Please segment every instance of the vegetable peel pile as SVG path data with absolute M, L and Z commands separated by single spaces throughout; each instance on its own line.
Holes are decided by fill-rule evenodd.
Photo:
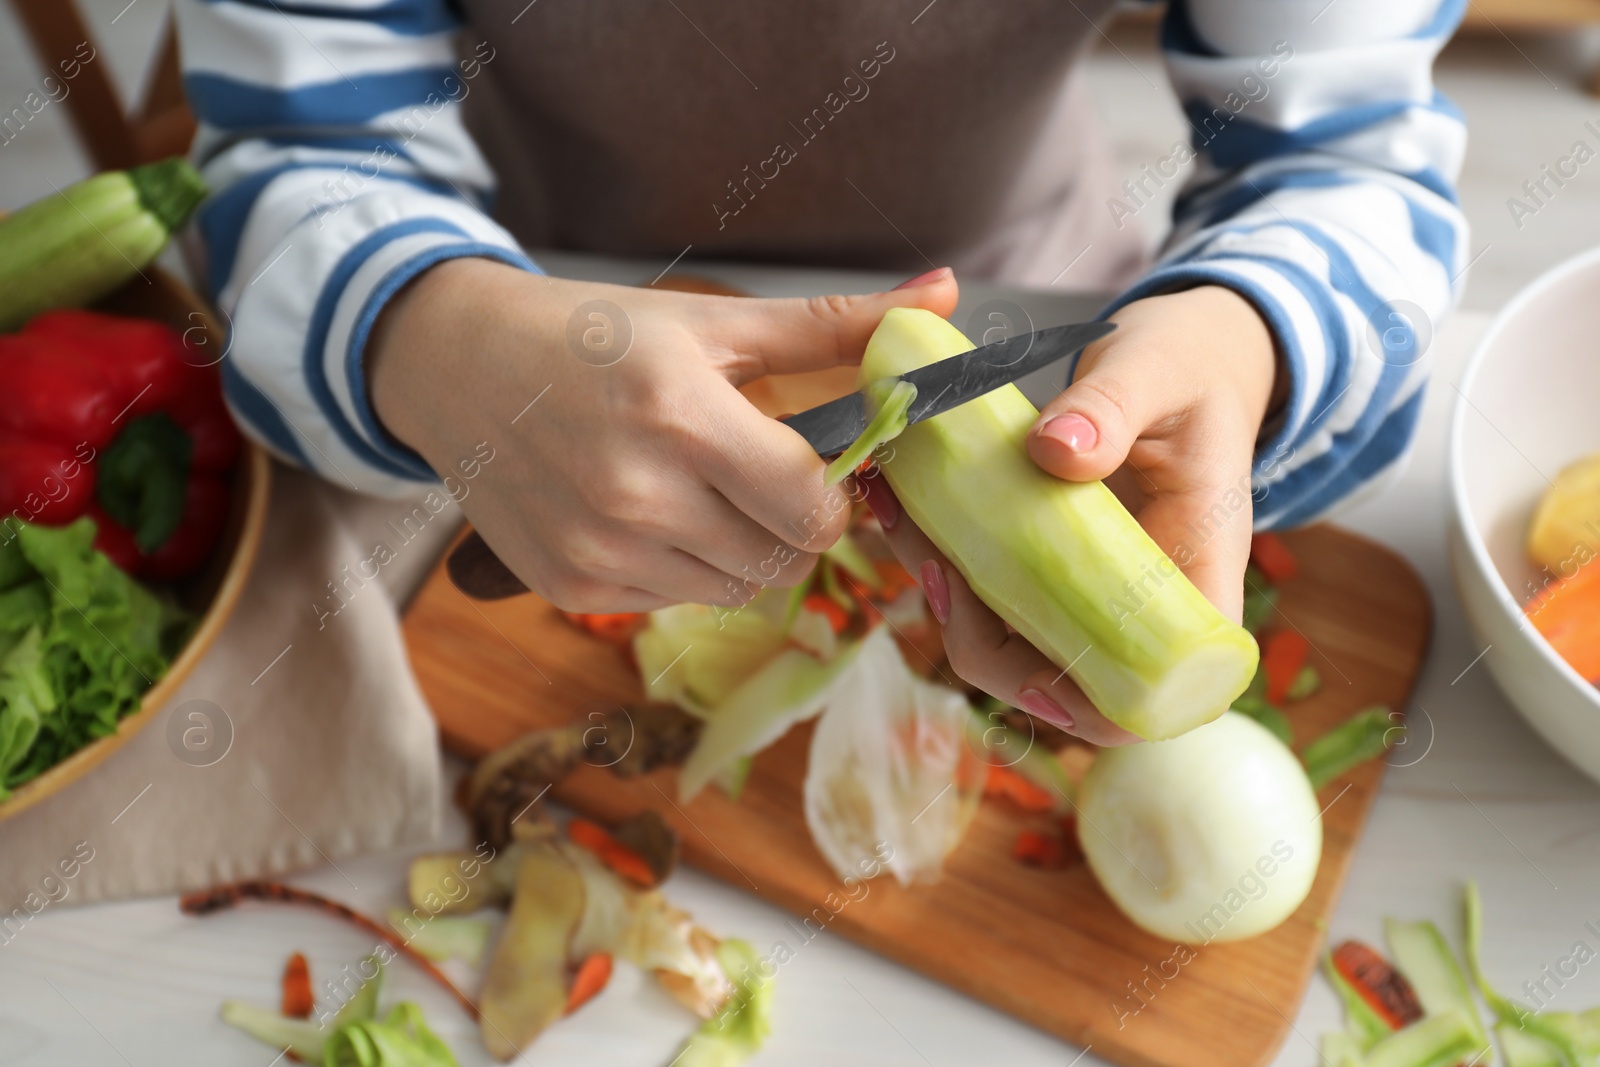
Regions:
M 377 951 L 360 965 L 357 989 L 328 983 L 330 992 L 351 994 L 338 1008 L 315 1013 L 306 959 L 296 952 L 284 969 L 281 1012 L 229 1000 L 223 1007 L 223 1020 L 307 1062 L 343 1067 L 455 1067 L 453 1054 L 427 1027 L 416 1005 L 401 1003 L 379 1018 L 378 993 L 384 964 L 403 954 L 447 989 L 479 1023 L 480 1035 L 488 1052 L 502 1062 L 526 1050 L 546 1028 L 592 1001 L 607 987 L 618 962 L 628 962 L 654 976 L 663 990 L 705 1022 L 689 1036 L 675 1063 L 682 1067 L 733 1067 L 755 1053 L 770 1029 L 772 967 L 742 940 L 718 938 L 670 903 L 654 885 L 653 871 L 663 853 L 659 815 L 650 812 L 609 829 L 579 818 L 568 822 L 565 835 L 540 815 L 518 822 L 508 847 L 417 856 L 406 884 L 411 908 L 390 910 L 387 926 L 315 893 L 273 883 L 241 883 L 187 895 L 180 903 L 186 914 L 205 915 L 250 899 L 309 906 L 381 938 Z M 454 958 L 476 965 L 488 949 L 477 1003 L 434 965 Z M 491 949 L 489 923 L 461 914 L 491 907 L 507 907 L 507 920 Z
M 726 943 L 695 924 L 688 914 L 672 906 L 658 889 L 642 888 L 614 870 L 597 850 L 570 837 L 563 838 L 543 826 L 530 824 L 509 847 L 486 862 L 488 878 L 465 896 L 476 907 L 505 902 L 509 907 L 507 924 L 487 963 L 481 999 L 482 1037 L 491 1054 L 506 1060 L 535 1040 L 544 1029 L 600 992 L 616 961 L 626 961 L 653 975 L 666 992 L 703 1019 L 715 1016 L 733 998 L 737 975 L 725 968 L 719 952 Z M 414 867 L 411 888 L 413 907 L 432 910 L 442 897 Z M 421 857 L 416 863 L 427 872 L 453 871 L 470 853 L 448 857 Z
M 1600 1007 L 1579 1012 L 1533 1009 L 1501 994 L 1486 978 L 1481 962 L 1482 906 L 1476 884 L 1469 880 L 1464 889 L 1464 969 L 1437 925 L 1429 921 L 1385 920 L 1385 933 L 1393 963 L 1365 944 L 1348 940 L 1334 948 L 1325 961 L 1324 972 L 1345 1009 L 1346 1029 L 1323 1035 L 1321 1053 L 1327 1067 L 1453 1067 L 1458 1064 L 1489 1064 L 1494 1047 L 1473 995 L 1474 989 L 1487 1007 L 1506 1067 L 1588 1067 L 1600 1056 Z
M 802 721 L 820 716 L 808 756 L 803 807 L 813 840 L 840 877 L 854 877 L 857 866 L 883 843 L 887 867 L 902 884 L 932 880 L 972 819 L 983 784 L 982 769 L 966 736 L 971 704 L 962 692 L 926 680 L 911 668 L 906 655 L 922 656 L 921 636 L 934 633 L 919 588 L 895 561 L 877 527 L 862 521 L 822 555 L 816 576 L 792 591 L 764 588 L 735 610 L 685 604 L 652 612 L 631 647 L 651 698 L 674 704 L 703 721 L 700 736 L 679 772 L 679 798 L 688 802 L 712 782 L 735 794 L 752 757 Z
M 420 1008 L 412 1002 L 398 1002 L 381 1019 L 378 1015 L 378 1002 L 383 976 L 383 964 L 377 957 L 366 957 L 358 971 L 369 976 L 330 1019 L 317 1020 L 278 1013 L 240 1001 L 225 1002 L 220 1015 L 226 1023 L 306 1063 L 328 1067 L 457 1067 L 457 1061 L 445 1043 L 427 1027 Z

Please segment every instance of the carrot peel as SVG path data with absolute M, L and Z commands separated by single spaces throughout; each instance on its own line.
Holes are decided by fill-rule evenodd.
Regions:
M 831 629 L 836 635 L 848 627 L 849 617 L 845 609 L 830 596 L 820 593 L 813 593 L 805 596 L 801 605 L 807 610 L 827 617 Z
M 1023 830 L 1016 839 L 1012 851 L 1013 859 L 1026 865 L 1042 869 L 1053 870 L 1064 868 L 1068 859 L 1066 849 L 1060 837 L 1056 835 L 1032 830 Z
M 895 560 L 880 560 L 875 563 L 874 568 L 878 574 L 882 585 L 882 597 L 886 600 L 892 599 L 902 591 L 919 585 L 905 568 Z
M 1043 813 L 1053 811 L 1056 802 L 1046 790 L 1032 782 L 1011 767 L 1002 765 L 989 765 L 984 790 L 986 796 L 1006 797 L 1025 811 Z
M 1251 539 L 1250 559 L 1269 581 L 1276 583 L 1293 578 L 1298 574 L 1298 562 L 1281 537 L 1273 533 L 1259 533 Z
M 1423 1017 L 1423 1010 L 1414 991 L 1407 979 L 1375 950 L 1361 942 L 1346 941 L 1335 948 L 1331 955 L 1333 967 L 1364 1002 L 1396 1031 Z
M 601 992 L 609 982 L 613 969 L 613 957 L 607 953 L 594 953 L 585 958 L 575 972 L 564 1013 L 571 1014 Z
M 1309 655 L 1310 647 L 1308 640 L 1297 631 L 1288 629 L 1274 631 L 1262 641 L 1261 667 L 1266 677 L 1266 699 L 1270 704 L 1279 705 L 1285 701 Z
M 304 1019 L 311 1015 L 314 1007 L 314 999 L 308 963 L 303 953 L 297 951 L 288 958 L 281 980 L 281 1014 L 289 1018 Z
M 610 642 L 621 644 L 627 643 L 646 623 L 647 615 L 643 613 L 564 613 L 571 622 L 587 632 Z
M 589 820 L 576 817 L 568 821 L 567 833 L 570 840 L 594 854 L 605 866 L 626 880 L 642 888 L 653 888 L 657 882 L 656 873 L 643 856 L 618 841 L 604 828 Z
M 180 912 L 193 916 L 202 916 L 236 906 L 247 900 L 293 904 L 307 906 L 348 922 L 379 938 L 411 961 L 453 995 L 470 1017 L 476 1021 L 479 1017 L 478 1006 L 436 966 L 391 929 L 343 904 L 313 892 L 271 881 L 244 881 L 215 887 L 186 894 L 179 899 Z

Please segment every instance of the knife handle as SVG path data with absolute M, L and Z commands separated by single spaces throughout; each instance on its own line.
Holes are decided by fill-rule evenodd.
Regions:
M 450 552 L 446 565 L 447 576 L 461 592 L 474 599 L 490 601 L 504 599 L 528 592 L 528 588 L 506 565 L 487 544 L 476 530 L 471 530 Z

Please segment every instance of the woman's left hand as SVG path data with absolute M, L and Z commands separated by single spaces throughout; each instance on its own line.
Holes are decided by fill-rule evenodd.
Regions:
M 1029 454 L 1044 470 L 1070 481 L 1108 480 L 1154 540 L 1225 615 L 1239 620 L 1252 526 L 1250 474 L 1258 433 L 1279 389 L 1274 343 L 1265 323 L 1250 303 L 1230 289 L 1208 286 L 1132 302 L 1111 317 L 1120 329 L 1084 351 L 1071 386 L 1041 412 L 1028 438 Z M 1117 745 L 1139 740 L 1101 715 L 1063 671 L 980 601 L 960 574 L 902 512 L 884 478 L 876 474 L 858 479 L 899 560 L 918 579 L 940 624 L 950 666 L 968 683 L 1094 744 Z

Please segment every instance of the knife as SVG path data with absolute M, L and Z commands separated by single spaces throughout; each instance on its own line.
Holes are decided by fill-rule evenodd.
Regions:
M 1051 327 L 1029 334 L 1022 334 L 920 367 L 898 377 L 916 386 L 917 392 L 907 415 L 908 426 L 943 413 L 1060 360 L 1115 330 L 1115 323 L 1091 322 Z M 866 430 L 867 420 L 864 392 L 858 391 L 785 419 L 785 425 L 799 433 L 824 458 L 842 452 Z
M 906 417 L 908 426 L 950 410 L 1071 355 L 1117 328 L 1114 323 L 1090 322 L 1052 327 L 1026 334 L 1020 334 L 910 371 L 898 378 L 915 385 L 917 392 Z M 445 569 L 453 584 L 467 595 L 480 600 L 499 600 L 528 591 L 525 585 L 503 563 L 475 530 L 471 532 L 451 552 Z M 820 456 L 828 457 L 843 451 L 864 432 L 868 423 L 864 393 L 858 391 L 785 419 L 785 425 L 799 433 Z

